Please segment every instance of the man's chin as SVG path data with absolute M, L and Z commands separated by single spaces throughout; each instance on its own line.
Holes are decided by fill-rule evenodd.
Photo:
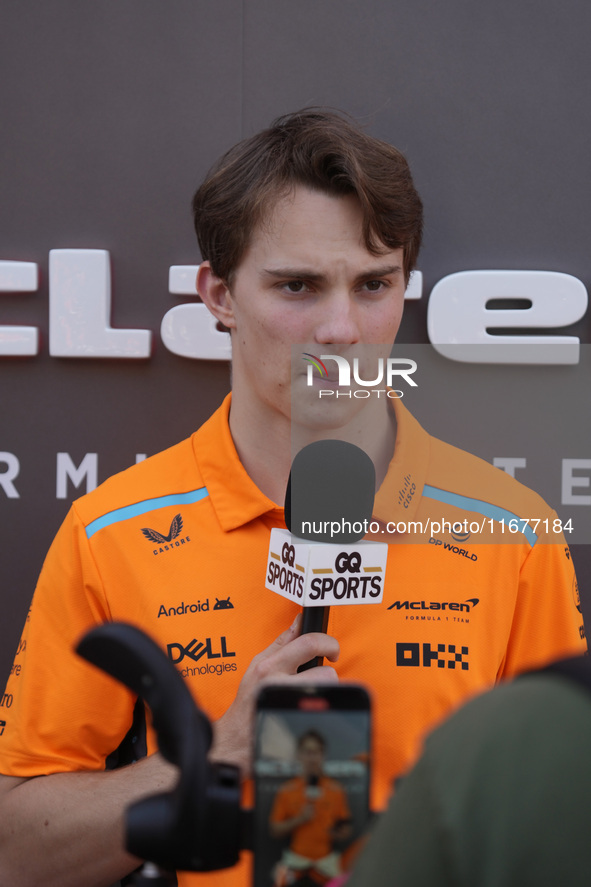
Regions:
M 292 404 L 291 418 L 292 428 L 308 432 L 312 435 L 340 437 L 339 432 L 345 432 L 348 426 L 356 420 L 360 413 L 364 410 L 365 404 L 356 401 L 332 398 L 320 398 L 316 401 L 311 401 L 304 404 Z M 334 431 L 334 435 L 329 434 Z

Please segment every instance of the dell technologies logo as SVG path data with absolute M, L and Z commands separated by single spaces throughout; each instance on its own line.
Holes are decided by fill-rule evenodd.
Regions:
M 229 672 L 237 672 L 236 652 L 229 649 L 226 636 L 222 636 L 216 640 L 208 636 L 203 642 L 194 637 L 187 645 L 176 642 L 167 644 L 168 657 L 177 668 L 184 660 L 189 659 L 193 664 L 178 669 L 183 678 L 203 676 L 222 676 Z

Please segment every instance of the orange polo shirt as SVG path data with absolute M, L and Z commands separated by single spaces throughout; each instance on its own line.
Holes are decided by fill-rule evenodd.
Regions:
M 260 492 L 239 461 L 228 426 L 229 396 L 217 412 L 189 439 L 117 475 L 74 503 L 46 558 L 10 678 L 0 716 L 0 773 L 26 777 L 63 771 L 100 770 L 129 729 L 134 700 L 128 690 L 77 657 L 72 650 L 82 634 L 105 619 L 135 623 L 159 643 L 182 674 L 200 706 L 215 720 L 227 709 L 252 658 L 290 625 L 299 609 L 295 603 L 264 589 L 270 528 L 283 525 L 283 511 Z M 373 807 L 384 807 L 394 778 L 405 771 L 417 755 L 425 732 L 471 695 L 521 671 L 586 649 L 573 566 L 562 534 L 553 532 L 555 515 L 537 495 L 491 465 L 429 436 L 398 401 L 394 401 L 398 425 L 395 455 L 374 503 L 376 520 L 396 523 L 397 531 L 382 538 L 390 543 L 382 604 L 332 607 L 328 631 L 340 641 L 341 655 L 336 667 L 341 679 L 366 684 L 373 698 Z M 510 517 L 538 519 L 537 532 L 511 534 L 509 545 L 496 533 Z M 226 873 L 198 877 L 200 883 L 238 886 L 249 882 L 243 866 Z M 451 533 L 442 521 L 480 523 L 483 532 Z M 500 545 L 484 542 L 493 525 Z M 412 521 L 425 523 L 422 531 L 404 525 Z M 182 875 L 181 884 L 193 884 L 194 876 Z M 148 750 L 154 749 L 154 737 L 148 736 Z
M 295 828 L 290 837 L 290 850 L 310 860 L 319 860 L 333 851 L 331 831 L 340 820 L 349 820 L 351 816 L 343 787 L 335 780 L 323 776 L 319 779 L 316 793 L 311 801 L 304 778 L 297 776 L 281 786 L 275 798 L 269 821 L 273 823 L 280 823 L 298 816 L 306 805 L 313 804 L 314 814 L 311 819 Z

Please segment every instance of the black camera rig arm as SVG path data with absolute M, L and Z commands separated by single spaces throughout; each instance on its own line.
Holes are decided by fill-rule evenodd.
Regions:
M 240 849 L 247 846 L 248 814 L 240 810 L 240 775 L 237 766 L 209 762 L 207 756 L 212 740 L 212 727 L 206 715 L 198 708 L 180 675 L 157 644 L 138 628 L 122 623 L 107 623 L 92 630 L 76 646 L 79 655 L 125 685 L 143 699 L 150 708 L 161 754 L 180 769 L 179 781 L 172 791 L 148 797 L 131 805 L 126 814 L 126 849 L 131 853 L 168 871 L 211 871 L 231 867 L 237 863 Z

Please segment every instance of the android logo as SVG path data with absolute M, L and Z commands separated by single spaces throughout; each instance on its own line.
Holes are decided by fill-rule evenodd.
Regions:
M 214 605 L 213 610 L 230 609 L 234 609 L 233 605 L 230 601 L 230 597 L 220 600 L 216 597 L 216 604 Z

